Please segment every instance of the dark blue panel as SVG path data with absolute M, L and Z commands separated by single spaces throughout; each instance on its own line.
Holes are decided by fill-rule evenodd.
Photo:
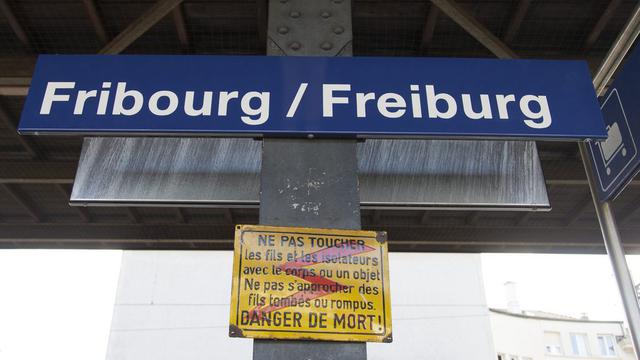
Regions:
M 599 198 L 603 201 L 611 199 L 618 195 L 640 170 L 640 156 L 638 156 L 638 147 L 640 139 L 640 47 L 636 47 L 627 60 L 624 66 L 618 73 L 614 81 L 603 98 L 602 111 L 608 135 L 607 141 L 590 144 L 591 159 L 598 181 Z
M 39 58 L 19 127 L 22 133 L 44 132 L 225 135 L 304 136 L 349 136 L 479 138 L 565 138 L 572 139 L 605 138 L 605 131 L 586 63 L 578 61 L 501 60 L 485 59 L 413 58 L 269 57 L 199 56 L 91 56 L 46 55 Z M 210 110 L 203 113 L 185 110 L 185 104 L 193 102 L 197 111 L 209 96 L 211 100 Z M 231 99 L 225 111 L 220 93 L 237 91 L 238 98 Z M 82 108 L 81 94 L 104 95 L 102 107 L 96 97 L 89 97 Z M 332 106 L 328 92 L 330 84 L 336 85 Z M 291 108 L 298 93 L 300 101 L 295 113 Z M 122 95 L 129 91 L 122 101 L 117 100 L 118 85 Z M 302 84 L 309 84 L 304 93 Z

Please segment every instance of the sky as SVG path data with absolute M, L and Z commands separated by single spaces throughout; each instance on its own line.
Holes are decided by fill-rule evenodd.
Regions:
M 122 251 L 56 250 L 0 250 L 0 360 L 30 360 L 34 359 L 61 360 L 88 360 L 105 358 L 109 332 L 120 267 Z M 521 309 L 540 310 L 578 317 L 584 312 L 593 320 L 625 320 L 616 284 L 608 258 L 603 255 L 493 254 L 482 254 L 482 270 L 488 306 L 498 308 L 507 308 L 503 283 L 507 281 L 516 282 Z M 640 256 L 628 256 L 628 262 L 635 283 L 640 282 Z
M 591 320 L 624 320 L 624 313 L 612 267 L 606 255 L 565 255 L 543 254 L 482 254 L 482 268 L 487 302 L 490 307 L 507 308 L 507 304 L 504 287 L 504 282 L 511 281 L 516 283 L 518 298 L 522 310 L 538 310 L 578 317 L 585 313 Z M 628 256 L 627 261 L 635 284 L 640 282 L 640 256 Z

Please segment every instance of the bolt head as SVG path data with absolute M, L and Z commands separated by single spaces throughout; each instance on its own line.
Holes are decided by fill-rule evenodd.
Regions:
M 341 26 L 336 26 L 333 30 L 334 33 L 337 34 L 342 34 L 344 32 L 344 28 Z
M 331 18 L 331 13 L 327 11 L 325 11 L 321 13 L 321 17 L 325 19 L 329 18 L 330 16 Z
M 302 14 L 298 11 L 291 11 L 290 13 L 290 17 L 295 18 L 299 18 L 301 15 Z
M 332 49 L 333 46 L 331 42 L 326 41 L 322 43 L 321 43 L 320 47 L 324 50 L 328 50 Z
M 289 32 L 289 28 L 285 26 L 279 26 L 277 30 L 279 34 L 283 34 L 283 35 L 288 33 Z
M 292 42 L 289 46 L 290 49 L 295 50 L 299 50 L 301 48 L 301 44 L 300 43 L 296 41 L 297 42 Z

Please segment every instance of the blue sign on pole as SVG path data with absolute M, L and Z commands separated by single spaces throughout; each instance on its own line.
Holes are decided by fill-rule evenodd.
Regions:
M 569 61 L 421 58 L 170 56 L 115 56 L 50 55 L 39 58 L 18 129 L 23 133 L 136 134 L 246 136 L 302 136 L 496 138 L 556 139 L 603 139 L 606 135 L 595 94 L 585 61 Z
M 636 47 L 627 60 L 624 66 L 618 73 L 614 81 L 603 98 L 601 108 L 608 135 L 607 141 L 601 142 L 594 142 L 589 145 L 591 162 L 598 182 L 597 186 L 600 200 L 605 201 L 616 197 L 640 170 L 640 156 L 638 156 L 638 148 L 640 144 L 640 47 Z

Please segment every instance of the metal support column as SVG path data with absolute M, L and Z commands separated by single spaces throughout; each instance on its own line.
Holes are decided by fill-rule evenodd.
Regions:
M 579 143 L 579 149 L 584 165 L 597 215 L 603 236 L 606 249 L 611 262 L 621 295 L 637 358 L 640 350 L 640 310 L 635 290 L 626 261 L 624 251 L 610 202 L 599 202 L 595 174 L 592 167 L 586 143 Z M 594 77 L 594 86 L 599 97 L 604 94 L 607 83 L 611 78 L 636 39 L 640 30 L 640 4 L 634 11 L 625 28 L 618 37 Z
M 351 229 L 361 229 L 355 140 L 277 139 L 263 139 L 260 208 L 260 224 L 268 225 L 317 227 Z M 269 0 L 267 51 L 269 55 L 334 55 L 351 55 L 351 2 L 346 0 Z M 366 360 L 366 343 L 254 340 L 253 360 L 331 360 L 335 359 Z

